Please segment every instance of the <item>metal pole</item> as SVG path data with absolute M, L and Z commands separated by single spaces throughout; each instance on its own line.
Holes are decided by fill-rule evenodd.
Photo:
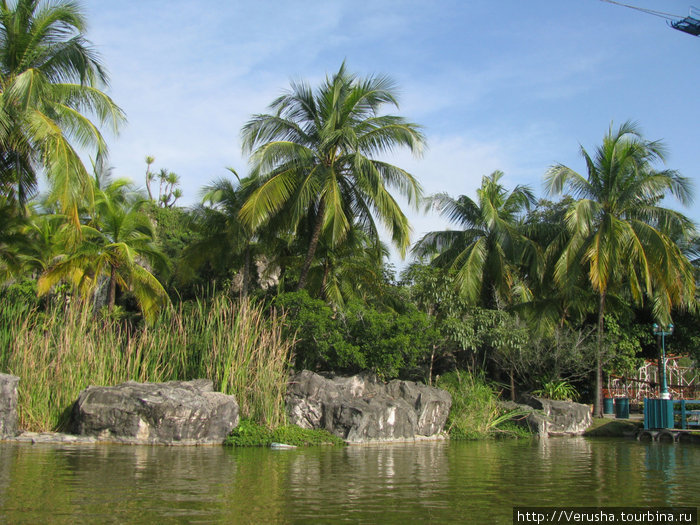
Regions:
M 662 329 L 661 335 L 662 339 L 662 371 L 661 386 L 661 390 L 660 399 L 670 399 L 670 395 L 668 389 L 666 374 L 666 367 L 665 344 L 665 338 L 666 332 Z

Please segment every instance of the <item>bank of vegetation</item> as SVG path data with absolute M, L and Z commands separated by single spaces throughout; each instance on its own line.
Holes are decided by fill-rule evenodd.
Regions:
M 20 375 L 20 418 L 23 427 L 40 430 L 62 427 L 69 404 L 87 385 L 210 377 L 223 392 L 236 394 L 245 418 L 269 429 L 284 425 L 283 395 L 290 368 L 349 373 L 371 370 L 384 379 L 405 378 L 443 386 L 456 394 L 455 412 L 449 424 L 453 435 L 467 438 L 502 432 L 503 418 L 495 399 L 530 391 L 592 403 L 600 414 L 605 373 L 629 374 L 643 358 L 657 355 L 651 323 L 677 326 L 667 349 L 697 362 L 700 337 L 696 286 L 700 245 L 694 224 L 680 211 L 666 207 L 668 196 L 687 206 L 692 200 L 690 180 L 664 166 L 664 145 L 647 139 L 633 122 L 610 127 L 594 150 L 581 149 L 585 173 L 560 165 L 542 168 L 547 195 L 538 198 L 527 186 L 506 187 L 501 171 L 484 175 L 478 188 L 465 187 L 463 195 L 424 195 L 419 181 L 404 169 L 383 160 L 386 153 L 401 148 L 420 156 L 427 140 L 421 127 L 398 114 L 397 87 L 387 76 L 357 76 L 344 64 L 316 87 L 297 81 L 263 112 L 252 116 L 241 131 L 241 143 L 251 160 L 249 172 L 210 182 L 201 192 L 199 204 L 185 209 L 176 205 L 183 197 L 178 176 L 146 156 L 142 181 L 117 177 L 106 163 L 107 144 L 99 129 L 122 126 L 124 114 L 105 93 L 106 71 L 84 38 L 85 19 L 75 3 L 22 1 L 0 7 L 0 275 L 0 371 Z M 410 225 L 399 199 L 451 220 L 454 229 L 427 233 L 412 243 Z M 389 263 L 386 239 L 410 260 L 399 275 Z M 84 166 L 76 148 L 89 149 L 94 162 Z M 37 193 L 39 176 L 46 176 L 46 193 Z

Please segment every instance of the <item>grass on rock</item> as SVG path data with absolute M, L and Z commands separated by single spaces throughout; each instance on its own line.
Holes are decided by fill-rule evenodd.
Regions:
M 239 424 L 225 441 L 225 445 L 241 447 L 264 447 L 269 446 L 273 443 L 281 443 L 301 447 L 327 445 L 345 445 L 344 440 L 324 430 L 314 430 L 306 429 L 293 425 L 286 425 L 271 429 L 247 419 L 241 419 Z

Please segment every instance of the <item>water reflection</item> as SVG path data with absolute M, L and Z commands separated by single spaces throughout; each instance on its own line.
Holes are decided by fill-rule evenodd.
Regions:
M 554 438 L 549 440 L 420 444 L 303 449 L 278 451 L 264 449 L 182 448 L 118 446 L 53 446 L 0 444 L 0 522 L 19 523 L 190 523 L 267 523 L 352 521 L 389 523 L 407 521 L 511 523 L 511 506 L 570 505 L 574 506 L 653 505 L 700 505 L 696 489 L 700 484 L 700 447 L 690 444 L 670 445 L 619 440 L 588 440 L 581 438 Z

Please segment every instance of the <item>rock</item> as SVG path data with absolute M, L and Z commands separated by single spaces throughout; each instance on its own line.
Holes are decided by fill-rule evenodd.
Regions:
M 17 408 L 18 396 L 17 389 L 19 381 L 19 377 L 11 375 L 0 373 L 0 437 L 7 436 L 15 436 L 18 432 L 18 415 Z
M 581 435 L 592 423 L 592 419 L 589 405 L 566 401 L 558 401 L 526 395 L 521 399 L 522 403 L 504 402 L 503 406 L 508 410 L 520 410 L 526 414 L 514 417 L 513 421 L 521 425 L 526 426 L 533 432 L 542 436 L 571 435 Z
M 222 443 L 228 434 L 237 426 L 239 409 L 234 397 L 213 391 L 212 381 L 202 379 L 191 381 L 177 381 L 162 383 L 139 383 L 131 381 L 112 387 L 89 387 L 81 392 L 73 407 L 71 417 L 71 431 L 76 434 L 96 437 L 100 440 L 149 444 L 207 444 Z
M 438 435 L 443 429 L 451 404 L 451 396 L 446 391 L 413 382 L 394 380 L 387 384 L 381 382 L 372 374 L 362 374 L 350 377 L 340 377 L 328 378 L 309 371 L 302 371 L 291 377 L 286 397 L 287 411 L 290 422 L 304 428 L 323 429 L 352 443 L 375 441 L 393 441 L 424 438 Z

